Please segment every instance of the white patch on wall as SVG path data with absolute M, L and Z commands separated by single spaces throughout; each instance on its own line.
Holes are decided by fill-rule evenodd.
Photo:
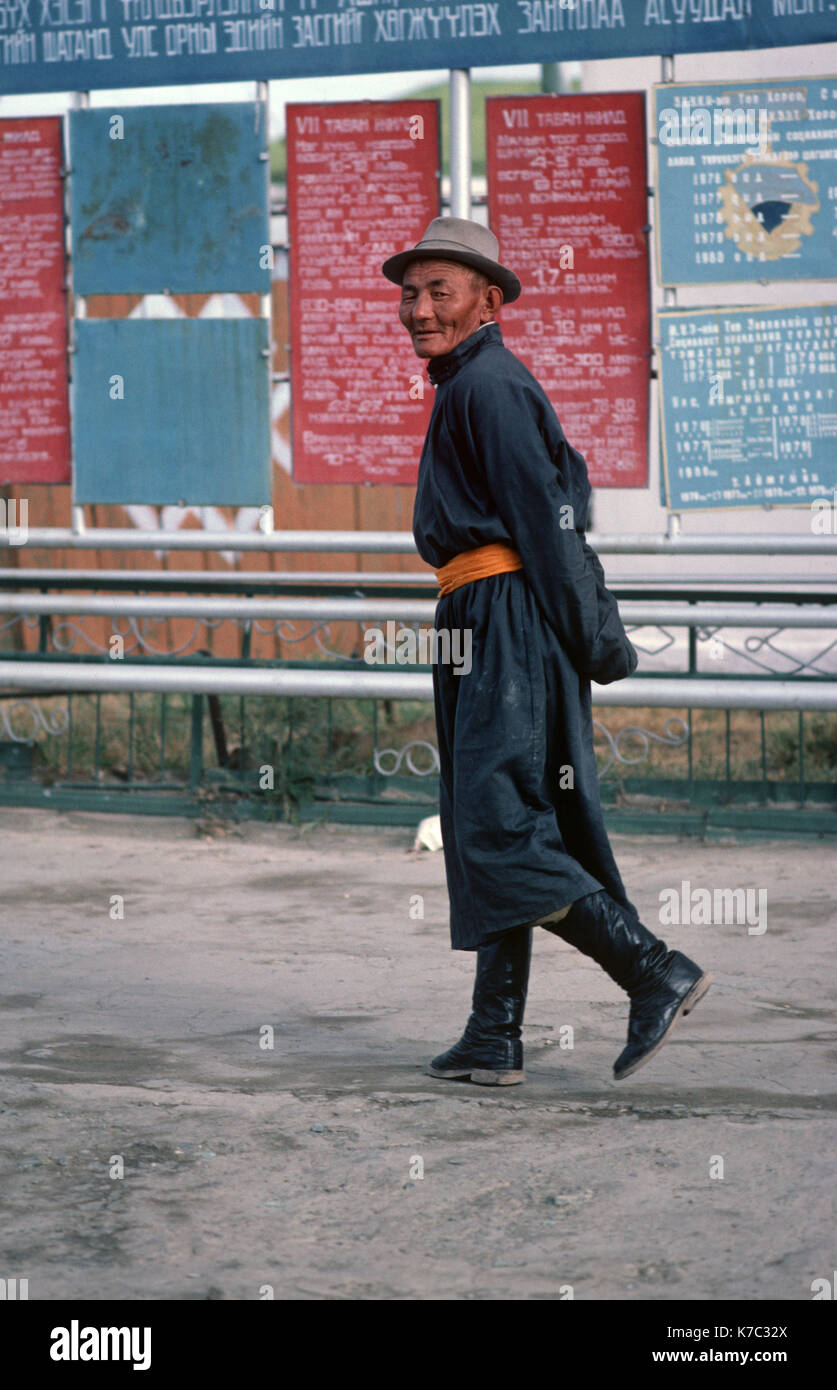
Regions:
M 219 318 L 226 319 L 251 317 L 250 312 L 241 297 L 234 293 L 218 293 L 210 296 L 198 315 L 199 318 Z
M 134 319 L 174 319 L 187 317 L 184 311 L 171 296 L 156 294 L 145 295 L 127 317 Z
M 289 382 L 274 383 L 271 389 L 271 421 L 272 459 L 290 475 L 292 471 L 292 459 L 290 443 L 283 436 L 279 428 L 279 423 L 283 416 L 287 416 L 290 410 L 291 391 Z

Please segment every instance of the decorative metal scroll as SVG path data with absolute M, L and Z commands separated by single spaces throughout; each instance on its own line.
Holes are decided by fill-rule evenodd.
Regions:
M 718 634 L 744 631 L 744 629 L 706 626 L 695 628 L 698 644 L 706 646 L 706 655 L 715 667 L 732 657 L 739 659 L 746 667 L 740 674 L 746 674 L 753 669 L 766 674 L 786 676 L 811 675 L 834 675 L 837 664 L 833 659 L 830 663 L 822 664 L 829 655 L 837 650 L 837 634 L 811 629 L 790 629 L 784 628 L 762 629 L 731 641 L 728 635 L 721 639 Z M 804 634 L 803 640 L 809 647 L 818 635 L 824 643 L 813 655 L 787 650 L 787 645 L 778 643 L 775 639 L 784 633 L 797 640 Z M 775 659 L 772 663 L 764 659 L 768 654 Z
M 601 779 L 616 765 L 633 766 L 647 759 L 653 742 L 671 747 L 680 747 L 689 741 L 689 730 L 687 722 L 676 716 L 667 720 L 662 734 L 635 726 L 626 726 L 614 735 L 598 720 L 593 720 L 593 726 L 605 738 L 611 755 L 604 766 L 599 766 L 599 775 Z M 621 745 L 632 738 L 639 740 L 640 750 L 636 756 L 629 756 Z
M 400 751 L 392 748 L 373 751 L 373 760 L 376 772 L 385 777 L 391 777 L 400 771 L 402 761 L 406 763 L 407 770 L 414 775 L 421 777 L 439 773 L 440 767 L 438 751 L 432 743 L 424 740 L 414 740 L 403 747 Z M 430 753 L 431 763 L 426 769 L 417 767 L 413 758 L 412 749 L 420 748 Z M 382 759 L 391 757 L 395 760 L 393 766 L 388 769 L 383 766 Z
M 635 628 L 626 624 L 625 629 L 633 646 L 640 652 L 652 657 L 656 657 L 673 646 L 676 641 L 675 636 L 664 627 L 647 624 Z M 652 634 L 644 638 L 640 638 L 640 633 Z
M 229 623 L 241 631 L 293 645 L 312 641 L 318 655 L 346 666 L 364 667 L 363 643 L 348 652 L 333 647 L 342 623 L 365 635 L 374 628 L 378 634 L 376 646 L 388 655 L 401 656 L 399 636 L 402 632 L 420 633 L 428 624 L 422 621 L 394 624 L 338 619 L 329 622 L 317 620 L 226 618 L 195 618 L 187 638 L 174 646 L 159 629 L 167 622 L 187 622 L 186 618 L 154 617 L 112 617 L 110 638 L 100 643 L 85 629 L 82 618 L 51 618 L 46 621 L 48 649 L 66 654 L 80 647 L 106 656 L 111 652 L 114 637 L 122 638 L 122 655 L 138 654 L 180 656 L 206 648 L 208 632 Z M 766 674 L 783 677 L 806 676 L 833 676 L 837 671 L 837 630 L 775 627 L 767 630 L 741 627 L 701 625 L 695 628 L 698 671 L 728 675 Z M 625 625 L 634 647 L 649 661 L 643 664 L 643 671 L 658 669 L 674 674 L 687 668 L 683 631 L 675 625 Z M 28 629 L 37 629 L 43 619 L 36 615 L 14 615 L 0 620 L 0 636 L 21 621 Z M 413 663 L 397 661 L 403 670 Z M 655 667 L 665 653 L 668 659 Z
M 54 707 L 47 715 L 41 708 L 37 700 L 30 698 L 20 698 L 10 704 L 0 701 L 0 736 L 14 742 L 23 743 L 32 742 L 40 731 L 50 735 L 59 735 L 67 731 L 69 720 L 69 711 L 67 706 Z M 31 722 L 31 727 L 27 732 L 21 733 L 15 731 L 12 721 L 21 710 Z
M 680 747 L 689 741 L 689 726 L 682 718 L 674 716 L 667 720 L 662 734 L 636 726 L 628 726 L 613 734 L 598 720 L 593 720 L 593 726 L 606 740 L 610 756 L 603 766 L 599 766 L 599 776 L 603 777 L 617 764 L 632 766 L 647 760 L 653 742 L 670 747 Z M 439 753 L 434 745 L 424 740 L 414 740 L 398 750 L 393 748 L 373 750 L 373 761 L 376 772 L 388 778 L 399 772 L 403 762 L 407 771 L 419 777 L 440 773 Z M 423 768 L 415 766 L 412 751 L 417 748 L 425 749 L 431 756 L 430 766 Z M 639 751 L 630 755 L 625 746 L 632 739 L 639 739 Z M 383 760 L 392 758 L 393 762 L 389 767 L 384 766 Z

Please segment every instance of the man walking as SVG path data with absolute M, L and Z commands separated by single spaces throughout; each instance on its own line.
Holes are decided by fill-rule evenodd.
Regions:
M 518 278 L 499 262 L 499 243 L 489 230 L 467 219 L 437 218 L 416 247 L 388 258 L 382 272 L 401 288 L 400 318 L 437 392 L 420 463 L 413 529 L 419 553 L 436 571 L 441 591 L 435 626 L 471 632 L 472 670 L 462 678 L 440 663 L 433 667 L 440 768 L 440 811 L 449 897 L 452 948 L 477 952 L 472 1011 L 461 1040 L 429 1064 L 432 1076 L 494 1085 L 524 1080 L 521 1029 L 527 991 L 533 926 L 542 925 L 594 959 L 630 996 L 628 1042 L 613 1067 L 620 1080 L 648 1061 L 707 990 L 712 978 L 681 952 L 671 950 L 642 925 L 625 892 L 604 827 L 594 752 L 590 681 L 607 684 L 632 674 L 638 662 L 599 564 L 584 535 L 591 493 L 585 461 L 568 443 L 546 394 L 526 367 L 504 346 L 495 313 L 522 293 Z

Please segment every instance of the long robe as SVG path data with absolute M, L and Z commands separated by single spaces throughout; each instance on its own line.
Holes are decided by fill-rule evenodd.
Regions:
M 493 937 L 604 888 L 633 915 L 604 827 L 594 750 L 590 680 L 606 684 L 631 674 L 638 663 L 597 557 L 584 538 L 591 490 L 584 458 L 569 445 L 546 394 L 527 368 L 504 346 L 498 324 L 479 328 L 447 355 L 430 360 L 427 373 L 437 391 L 420 464 L 412 528 L 420 556 L 436 570 L 460 552 L 498 541 L 516 548 L 524 569 L 466 583 L 438 602 L 434 627 L 470 633 L 472 666 L 466 675 L 449 664 L 434 664 L 434 692 L 440 766 L 440 805 L 453 949 L 474 950 Z

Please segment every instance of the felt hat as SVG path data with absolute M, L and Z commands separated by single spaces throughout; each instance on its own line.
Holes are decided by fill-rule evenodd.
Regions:
M 382 266 L 383 274 L 394 283 L 400 285 L 407 265 L 418 259 L 448 260 L 469 266 L 483 273 L 502 290 L 504 303 L 514 302 L 521 293 L 521 282 L 512 271 L 499 263 L 499 242 L 489 229 L 474 221 L 450 217 L 439 217 L 430 223 L 421 240 L 414 248 L 392 256 Z

